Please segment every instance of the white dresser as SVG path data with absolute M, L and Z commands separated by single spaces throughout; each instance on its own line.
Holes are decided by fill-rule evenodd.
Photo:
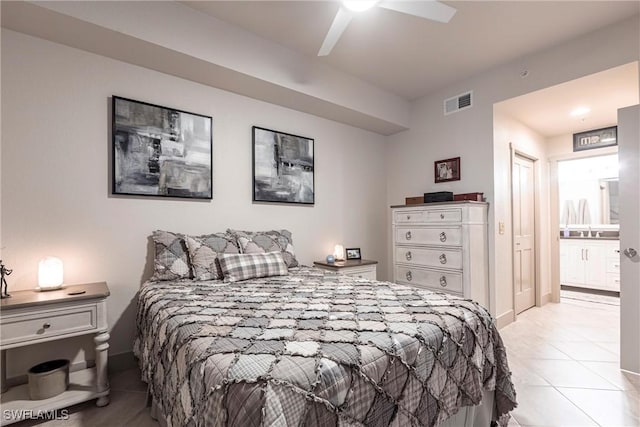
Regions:
M 436 291 L 440 291 L 472 299 L 489 309 L 488 252 L 487 227 L 488 204 L 483 202 L 449 202 L 414 205 L 392 206 L 393 260 L 393 277 L 395 282 Z

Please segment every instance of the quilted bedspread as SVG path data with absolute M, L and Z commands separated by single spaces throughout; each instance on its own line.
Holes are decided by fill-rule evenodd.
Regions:
M 495 390 L 494 419 L 498 419 L 515 407 L 515 394 L 502 341 L 486 309 L 471 301 L 396 284 L 350 277 L 312 268 L 292 268 L 289 275 L 228 284 L 217 281 L 148 282 L 140 290 L 135 351 L 151 394 L 172 426 L 433 426 L 445 420 L 463 406 L 480 404 L 482 390 Z

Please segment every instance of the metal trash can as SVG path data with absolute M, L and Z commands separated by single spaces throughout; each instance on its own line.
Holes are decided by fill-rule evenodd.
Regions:
M 41 363 L 32 367 L 28 372 L 28 388 L 30 399 L 35 400 L 40 400 L 49 398 L 57 395 L 63 392 L 68 388 L 69 382 L 69 369 L 70 361 L 65 359 L 59 359 Z

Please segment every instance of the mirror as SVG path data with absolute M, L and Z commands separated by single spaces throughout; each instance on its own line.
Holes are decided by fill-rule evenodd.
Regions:
M 605 224 L 619 224 L 619 183 L 618 178 L 609 178 L 599 180 L 599 185 L 601 193 L 601 204 L 600 202 L 602 223 Z

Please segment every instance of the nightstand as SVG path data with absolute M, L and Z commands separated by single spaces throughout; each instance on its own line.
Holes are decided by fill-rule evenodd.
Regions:
M 108 342 L 109 338 L 107 320 L 106 299 L 110 293 L 105 282 L 66 286 L 59 290 L 42 292 L 33 290 L 12 292 L 11 297 L 0 301 L 0 348 L 2 357 L 1 376 L 3 391 L 6 385 L 6 351 L 13 348 L 34 344 L 54 341 L 87 334 L 95 334 L 95 367 L 69 373 L 69 388 L 64 392 L 51 398 L 42 400 L 30 400 L 27 384 L 12 387 L 2 393 L 1 400 L 3 412 L 0 425 L 11 424 L 31 415 L 63 408 L 97 398 L 96 406 L 106 406 L 109 402 L 109 385 L 107 375 Z M 9 420 L 4 414 L 12 414 Z
M 341 274 L 373 280 L 377 280 L 377 261 L 367 260 L 348 260 L 344 261 L 337 261 L 333 263 L 329 263 L 325 261 L 315 261 L 314 264 L 315 267 L 336 272 Z

